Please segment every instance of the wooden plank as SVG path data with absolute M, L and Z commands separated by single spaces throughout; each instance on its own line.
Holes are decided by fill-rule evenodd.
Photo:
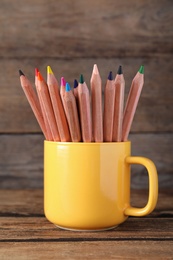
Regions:
M 0 135 L 0 183 L 0 188 L 10 188 L 15 189 L 28 188 L 39 188 L 43 187 L 43 136 L 39 134 L 31 135 L 8 135 Z M 172 188 L 173 184 L 173 180 L 172 176 L 173 170 L 173 164 L 172 160 L 173 148 L 171 144 L 173 139 L 173 134 L 133 134 L 129 136 L 132 143 L 132 155 L 137 156 L 135 155 L 147 157 L 154 161 L 158 171 L 160 188 Z M 139 189 L 148 187 L 148 177 L 145 168 L 141 166 L 132 166 L 132 187 Z
M 0 189 L 0 217 L 44 217 L 43 206 L 43 189 L 23 190 L 5 190 Z M 159 195 L 158 201 L 155 209 L 149 216 L 149 218 L 153 217 L 157 218 L 162 217 L 171 217 L 173 213 L 173 192 L 171 188 L 166 190 L 160 190 Z M 133 189 L 131 193 L 131 204 L 137 207 L 141 207 L 145 206 L 147 200 L 148 194 L 147 190 L 135 190 Z
M 0 217 L 3 216 L 7 217 L 11 216 L 15 217 L 20 216 L 26 217 L 29 216 L 33 217 L 35 216 L 39 216 L 43 217 L 44 216 L 44 212 L 43 207 L 44 207 L 43 202 L 43 189 L 38 189 L 28 190 L 30 189 L 24 190 L 12 190 L 14 189 L 6 190 L 2 190 L 1 188 L 0 193 Z
M 78 259 L 137 259 L 160 259 L 165 260 L 172 259 L 172 249 L 173 241 L 111 241 L 107 242 L 96 241 L 94 242 L 63 242 L 59 243 L 55 242 L 48 243 L 48 242 L 29 242 L 18 243 L 14 242 L 10 243 L 0 243 L 0 254 L 2 260 L 11 259 L 15 260 L 28 259 L 36 260 L 41 259 L 71 259 L 69 260 Z
M 171 30 L 173 21 L 172 14 L 173 9 L 171 1 L 167 0 L 160 1 L 154 0 L 138 1 L 134 0 L 122 2 L 112 0 L 106 1 L 107 0 L 86 1 L 82 0 L 73 1 L 67 0 L 60 2 L 53 1 L 39 0 L 31 0 L 23 4 L 20 0 L 12 1 L 3 0 L 1 3 L 0 15 L 1 19 L 0 48 L 2 57 L 42 57 L 43 55 L 49 57 L 94 57 L 98 58 L 102 57 L 133 56 L 153 56 L 158 54 L 172 53 L 172 43 L 173 31 Z
M 0 175 L 1 179 L 0 186 L 5 188 L 35 188 L 42 187 L 43 185 L 43 135 L 0 135 L 1 144 L 0 149 Z
M 173 218 L 134 218 L 130 218 L 125 222 L 117 227 L 111 230 L 102 232 L 79 232 L 63 230 L 55 226 L 44 218 L 38 217 L 19 217 L 15 218 L 5 217 L 0 218 L 1 227 L 0 238 L 0 242 L 4 241 L 11 242 L 16 240 L 19 242 L 24 240 L 29 242 L 30 240 L 34 241 L 55 241 L 59 242 L 66 241 L 89 241 L 102 240 L 106 241 L 115 240 L 151 240 L 160 240 L 158 239 L 167 240 L 173 240 Z
M 97 62 L 102 79 L 103 87 L 106 81 L 107 76 L 110 70 L 112 70 L 115 76 L 119 63 L 123 65 L 124 75 L 126 83 L 126 90 L 125 101 L 129 91 L 132 80 L 141 64 L 145 64 L 145 83 L 132 126 L 131 132 L 164 132 L 173 131 L 173 98 L 172 77 L 169 75 L 172 75 L 173 59 L 168 56 L 165 58 L 148 58 L 146 59 L 142 58 L 134 59 L 136 58 L 86 59 L 72 59 L 68 60 L 50 59 L 46 58 L 42 59 L 9 59 L 0 59 L 0 66 L 5 69 L 0 70 L 1 85 L 0 92 L 0 133 L 23 133 L 40 132 L 40 129 L 28 103 L 19 82 L 18 69 L 22 69 L 34 84 L 34 68 L 39 67 L 43 75 L 46 77 L 46 66 L 50 64 L 59 82 L 62 75 L 72 86 L 74 78 L 78 79 L 80 74 L 83 73 L 87 84 L 89 85 L 93 64 Z
M 132 143 L 132 156 L 143 156 L 148 158 L 152 160 L 155 164 L 158 172 L 159 184 L 159 188 L 173 187 L 173 180 L 172 176 L 173 172 L 173 163 L 171 158 L 173 154 L 173 147 L 171 144 L 173 140 L 172 134 L 164 133 L 166 134 L 131 134 L 129 137 Z M 148 175 L 145 168 L 141 166 L 133 165 L 131 169 L 132 175 L 132 187 L 140 189 L 141 188 L 146 189 L 148 186 Z

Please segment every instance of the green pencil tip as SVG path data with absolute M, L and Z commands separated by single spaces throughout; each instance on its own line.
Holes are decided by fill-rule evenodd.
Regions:
M 80 76 L 79 83 L 83 84 L 84 82 L 84 78 L 82 74 Z
M 144 66 L 142 64 L 140 68 L 138 71 L 139 73 L 144 74 Z

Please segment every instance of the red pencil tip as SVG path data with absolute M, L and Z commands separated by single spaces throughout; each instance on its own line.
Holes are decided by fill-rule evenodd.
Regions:
M 35 76 L 38 76 L 39 71 L 38 68 L 35 68 Z

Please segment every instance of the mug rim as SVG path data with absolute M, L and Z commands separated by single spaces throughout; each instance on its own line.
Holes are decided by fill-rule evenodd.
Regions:
M 45 145 L 46 144 L 59 145 L 74 146 L 72 145 L 79 146 L 98 146 L 96 145 L 100 146 L 100 145 L 104 146 L 108 145 L 112 146 L 117 145 L 126 145 L 131 144 L 131 141 L 127 140 L 129 141 L 115 142 L 62 142 L 52 141 L 44 140 Z

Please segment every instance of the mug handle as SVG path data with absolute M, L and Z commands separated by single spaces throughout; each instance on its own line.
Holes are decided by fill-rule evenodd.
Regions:
M 144 216 L 152 212 L 156 205 L 158 196 L 158 177 L 156 168 L 154 164 L 150 159 L 143 157 L 138 157 L 128 156 L 130 157 L 126 157 L 125 162 L 129 164 L 140 164 L 147 168 L 149 179 L 149 194 L 148 201 L 145 207 L 141 208 L 132 207 L 130 206 L 125 209 L 124 214 L 130 216 Z

